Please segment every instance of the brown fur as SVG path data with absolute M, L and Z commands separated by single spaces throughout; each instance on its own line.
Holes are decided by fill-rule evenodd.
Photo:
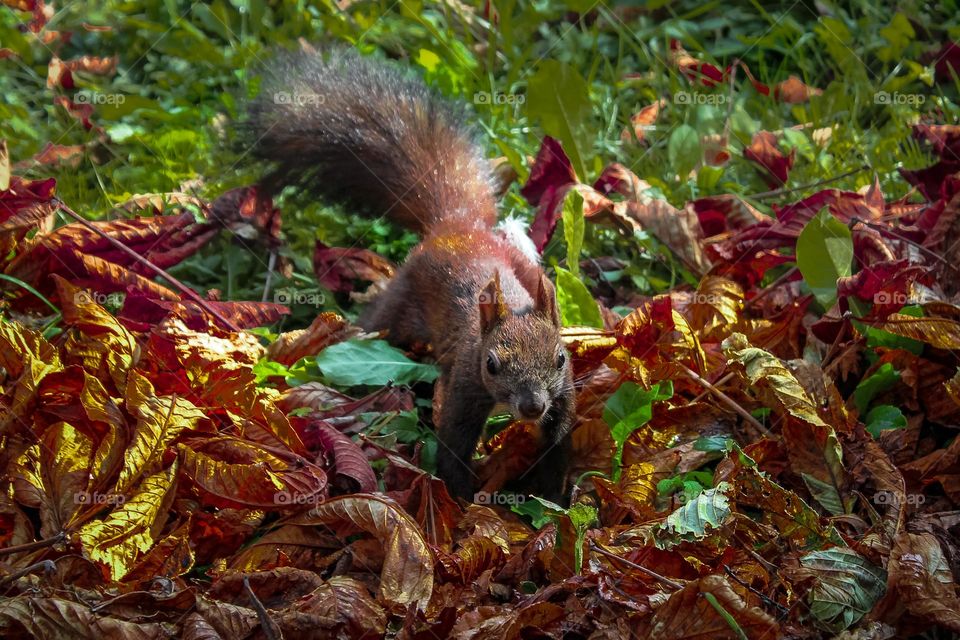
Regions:
M 472 456 L 485 423 L 496 404 L 508 406 L 515 417 L 538 422 L 542 436 L 543 456 L 519 482 L 528 489 L 555 501 L 562 501 L 569 433 L 575 413 L 571 368 L 562 347 L 554 288 L 538 266 L 491 228 L 496 218 L 495 200 L 486 162 L 453 108 L 417 82 L 390 67 L 340 51 L 327 61 L 312 53 L 286 58 L 280 76 L 285 82 L 266 91 L 308 91 L 331 97 L 308 107 L 270 104 L 266 99 L 255 103 L 250 120 L 257 156 L 276 162 L 271 179 L 280 183 L 298 182 L 322 197 L 343 201 L 421 232 L 424 236 L 383 294 L 374 301 L 359 322 L 368 330 L 386 330 L 389 341 L 403 348 L 430 343 L 441 370 L 440 391 L 438 473 L 453 494 L 469 499 L 473 493 Z

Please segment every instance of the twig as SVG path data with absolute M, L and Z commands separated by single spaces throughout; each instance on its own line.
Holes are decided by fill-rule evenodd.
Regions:
M 43 560 L 16 571 L 0 579 L 0 588 L 4 587 L 8 584 L 26 575 L 30 574 L 39 569 L 43 569 L 46 574 L 52 574 L 56 569 L 55 563 L 51 560 Z
M 763 602 L 769 606 L 774 607 L 781 616 L 785 616 L 789 611 L 784 607 L 761 592 L 755 589 L 746 582 L 740 578 L 732 571 L 728 565 L 724 564 L 723 566 L 727 574 L 742 586 L 758 597 Z
M 278 628 L 275 632 L 275 624 L 269 615 L 264 606 L 253 591 L 250 585 L 248 575 L 243 575 L 243 584 L 260 621 L 261 627 L 267 640 L 280 640 L 282 633 Z
M 744 197 L 751 199 L 763 199 L 775 197 L 788 194 L 793 192 L 806 190 L 829 184 L 858 173 L 870 168 L 869 165 L 864 164 L 858 168 L 851 170 L 839 175 L 808 184 L 790 188 L 781 188 Z
M 33 542 L 4 548 L 0 549 L 0 556 L 18 553 L 37 549 L 52 546 L 66 540 L 66 532 L 61 532 L 50 538 Z
M 714 386 L 717 387 L 721 386 L 732 379 L 736 375 L 732 372 L 729 372 L 722 377 L 716 382 Z M 711 393 L 709 389 L 706 389 L 703 391 L 690 401 L 690 405 L 691 404 L 701 401 L 705 396 Z
M 623 563 L 630 567 L 639 571 L 672 588 L 680 590 L 684 588 L 683 584 L 659 574 L 649 569 L 631 561 L 616 555 L 602 548 L 591 542 L 590 549 L 608 557 Z
M 718 389 L 698 374 L 682 363 L 678 363 L 685 371 L 690 378 L 712 393 L 721 401 L 740 415 L 750 424 L 756 428 L 760 433 L 770 438 L 774 435 L 745 409 L 724 393 Z
M 200 295 L 171 275 L 166 271 L 135 251 L 106 233 L 78 214 L 67 205 L 57 198 L 53 198 L 53 202 L 60 209 L 89 230 L 97 234 L 113 246 L 147 267 L 156 274 L 167 280 L 177 289 L 216 319 L 226 328 L 235 332 L 241 331 L 237 326 L 210 306 Z

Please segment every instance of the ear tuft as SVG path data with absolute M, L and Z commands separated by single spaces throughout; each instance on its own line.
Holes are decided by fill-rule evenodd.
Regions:
M 486 286 L 481 290 L 478 300 L 481 334 L 486 335 L 502 320 L 509 314 L 500 285 L 499 272 L 495 272 L 494 276 Z
M 535 298 L 535 309 L 553 323 L 559 329 L 561 325 L 560 316 L 556 298 L 555 288 L 546 275 L 541 272 L 537 292 Z

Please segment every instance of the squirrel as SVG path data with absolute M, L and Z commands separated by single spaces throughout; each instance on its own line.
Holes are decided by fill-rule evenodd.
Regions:
M 572 368 L 560 338 L 560 319 L 554 287 L 534 257 L 495 229 L 497 217 L 494 179 L 461 106 L 446 100 L 411 73 L 387 61 L 378 61 L 344 48 L 323 54 L 312 51 L 281 54 L 266 71 L 259 96 L 250 102 L 243 128 L 252 156 L 271 165 L 262 183 L 270 192 L 291 184 L 308 194 L 372 216 L 383 216 L 420 234 L 421 239 L 384 290 L 361 315 L 358 323 L 367 331 L 386 331 L 386 340 L 401 349 L 429 343 L 440 369 L 436 396 L 439 400 L 437 471 L 451 494 L 471 501 L 475 482 L 470 462 L 489 415 L 506 407 L 515 419 L 539 424 L 540 457 L 518 482 L 525 490 L 562 503 L 575 404 Z

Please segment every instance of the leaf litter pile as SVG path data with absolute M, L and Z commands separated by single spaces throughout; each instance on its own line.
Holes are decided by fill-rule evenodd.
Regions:
M 500 421 L 477 454 L 478 504 L 457 503 L 429 472 L 439 454 L 428 421 L 434 369 L 427 358 L 401 352 L 332 313 L 322 313 L 309 328 L 266 338 L 261 330 L 289 311 L 282 304 L 205 299 L 157 273 L 187 259 L 224 230 L 245 226 L 276 245 L 281 212 L 253 186 L 229 192 L 210 204 L 178 194 L 175 215 L 160 215 L 160 198 L 137 197 L 123 219 L 53 226 L 56 212 L 74 212 L 55 196 L 54 181 L 18 178 L 0 153 L 0 237 L 6 318 L 0 325 L 4 490 L 0 499 L 0 633 L 3 637 L 242 638 L 888 638 L 928 632 L 960 633 L 960 442 L 959 305 L 960 126 L 919 124 L 913 131 L 940 159 L 927 169 L 902 174 L 917 191 L 912 198 L 888 202 L 878 184 L 859 192 L 826 189 L 775 207 L 771 218 L 734 195 L 699 198 L 680 209 L 648 195 L 645 183 L 622 165 L 610 165 L 590 184 L 578 178 L 560 143 L 547 137 L 521 192 L 537 211 L 530 235 L 542 250 L 561 221 L 572 260 L 555 274 L 579 391 L 569 508 L 499 490 L 529 464 L 536 447 L 528 426 Z M 577 261 L 585 224 L 657 237 L 694 277 L 653 298 L 616 288 L 590 292 L 580 272 L 624 267 L 616 258 Z M 320 246 L 313 259 L 323 286 L 344 293 L 363 280 L 381 287 L 395 267 L 369 251 Z M 794 157 L 779 150 L 775 133 L 760 132 L 743 154 L 776 186 L 786 183 Z M 678 67 L 721 83 L 727 72 L 701 64 L 676 47 Z M 812 90 L 795 79 L 771 90 L 776 99 L 802 101 Z M 655 104 L 637 115 L 637 135 L 657 117 Z

